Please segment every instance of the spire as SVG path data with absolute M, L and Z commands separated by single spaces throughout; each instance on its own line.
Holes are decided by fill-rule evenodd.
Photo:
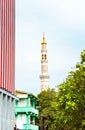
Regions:
M 43 32 L 43 39 L 41 44 L 46 44 L 45 36 L 45 32 Z
M 45 37 L 45 33 L 43 33 L 43 39 L 41 45 L 42 43 L 41 52 L 41 73 L 40 77 L 41 83 L 41 91 L 47 91 L 47 90 L 49 87 L 49 81 L 50 77 L 48 73 L 48 57 L 47 59 L 48 55 L 46 45 Z

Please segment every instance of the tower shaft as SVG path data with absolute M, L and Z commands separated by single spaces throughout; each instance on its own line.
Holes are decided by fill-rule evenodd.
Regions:
M 48 61 L 47 54 L 47 50 L 46 46 L 47 44 L 45 40 L 45 36 L 43 34 L 43 40 L 41 44 L 42 48 L 41 49 L 41 73 L 40 77 L 41 83 L 41 91 L 47 91 L 47 90 L 49 87 L 49 80 L 50 78 L 48 72 Z

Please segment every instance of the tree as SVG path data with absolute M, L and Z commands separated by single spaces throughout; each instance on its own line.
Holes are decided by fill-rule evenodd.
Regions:
M 75 71 L 71 71 L 68 76 L 65 82 L 64 82 L 58 86 L 57 99 L 57 119 L 55 120 L 56 124 L 57 126 L 58 124 L 58 128 L 61 128 L 67 130 L 79 130 L 81 128 L 85 127 L 85 49 L 82 53 L 81 51 L 81 59 L 80 63 L 77 63 L 76 68 L 76 70 Z
M 41 130 L 48 130 L 46 129 L 51 130 L 55 130 L 56 128 L 55 123 L 54 125 L 54 121 L 56 118 L 56 106 L 55 108 L 56 104 L 56 91 L 53 89 L 47 89 L 49 90 L 45 91 L 42 92 L 38 95 L 40 107 L 39 114 L 39 123 L 41 127 Z

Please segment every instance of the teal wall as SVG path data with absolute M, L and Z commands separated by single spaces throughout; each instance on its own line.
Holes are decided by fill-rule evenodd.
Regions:
M 36 117 L 37 115 L 38 117 L 38 110 L 35 108 L 37 103 L 37 98 L 32 95 L 28 95 L 27 99 L 26 97 L 25 99 L 25 103 L 24 100 L 20 98 L 20 100 L 18 101 L 16 101 L 16 105 L 15 114 L 16 120 L 18 120 L 18 118 L 20 115 L 21 114 L 23 118 L 23 114 L 27 115 L 26 116 L 26 120 L 25 118 L 26 122 L 27 123 L 23 124 L 23 129 L 30 130 L 38 130 L 39 128 L 39 127 L 35 125 L 36 119 L 35 121 Z

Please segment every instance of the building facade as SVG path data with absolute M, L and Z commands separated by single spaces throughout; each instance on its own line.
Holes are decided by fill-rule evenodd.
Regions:
M 46 44 L 44 33 L 43 35 L 43 39 L 41 45 L 41 73 L 40 77 L 41 83 L 41 91 L 46 91 L 49 87 L 49 81 L 50 77 L 48 73 L 48 62 L 47 49 L 46 47 L 47 43 Z
M 15 124 L 15 100 L 17 100 L 19 99 L 14 96 L 16 95 L 13 95 L 10 93 L 0 88 L 0 130 L 14 130 Z
M 15 100 L 17 99 L 14 94 L 15 92 L 15 0 L 0 0 L 0 130 L 14 130 L 15 122 L 15 109 L 14 111 L 15 105 Z
M 16 119 L 16 123 L 17 129 L 22 130 L 39 130 L 39 128 L 36 124 L 36 118 L 38 115 L 38 110 L 36 108 L 38 105 L 38 101 L 37 97 L 32 94 L 25 92 L 17 90 L 16 89 L 16 94 L 19 99 L 20 100 L 16 101 L 15 115 Z

